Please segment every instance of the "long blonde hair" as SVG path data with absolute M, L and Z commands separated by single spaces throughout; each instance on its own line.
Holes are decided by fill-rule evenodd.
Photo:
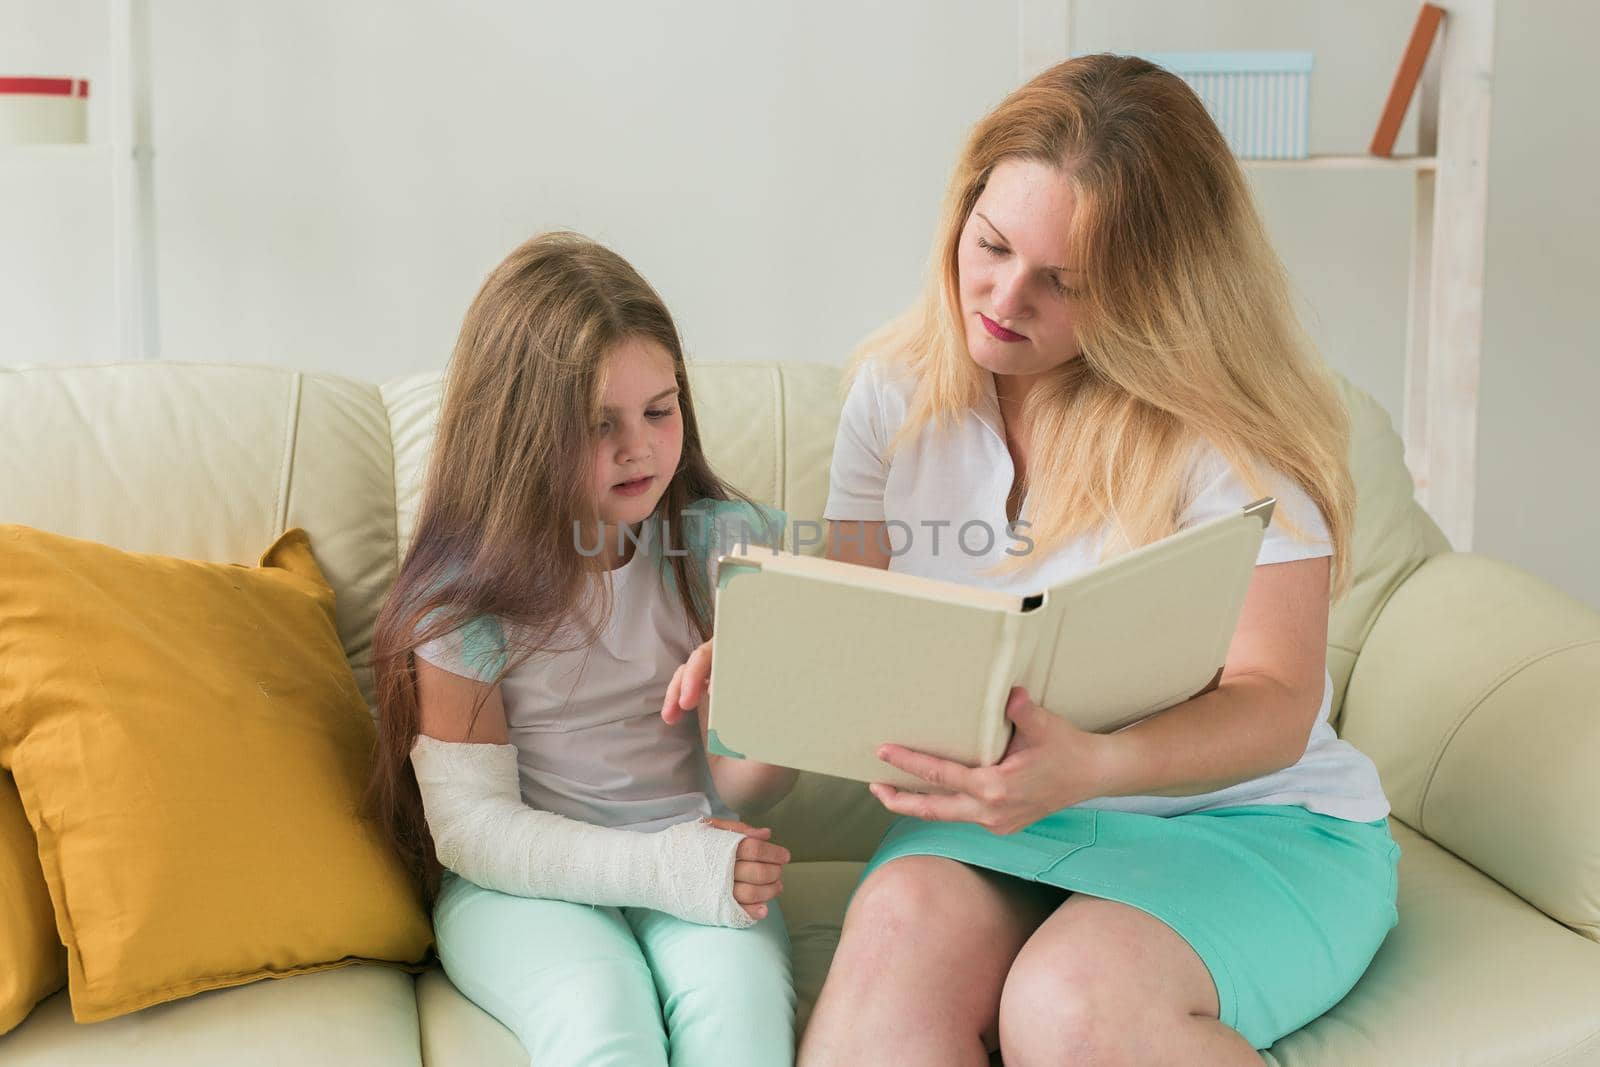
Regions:
M 441 875 L 408 756 L 419 729 L 413 649 L 485 615 L 499 620 L 509 644 L 494 682 L 535 653 L 592 646 L 611 610 L 609 586 L 602 582 L 600 611 L 593 611 L 592 590 L 605 564 L 575 544 L 574 523 L 597 524 L 600 516 L 589 485 L 589 465 L 610 352 L 632 338 L 654 341 L 672 357 L 683 430 L 681 460 L 651 520 L 663 523 L 673 545 L 690 545 L 688 508 L 698 500 L 744 499 L 715 476 L 704 454 L 678 331 L 661 298 L 621 256 L 575 233 L 547 233 L 525 242 L 492 271 L 469 307 L 449 365 L 416 527 L 396 582 L 378 617 L 373 644 L 379 716 L 377 757 L 364 804 L 413 875 L 425 900 L 432 901 Z M 703 639 L 710 637 L 710 592 L 704 567 L 678 551 L 666 555 L 688 621 Z
M 945 199 L 923 296 L 909 311 L 863 342 L 854 364 L 877 357 L 909 367 L 917 383 L 906 421 L 890 448 L 971 408 L 983 396 L 983 372 L 966 349 L 959 298 L 958 246 L 965 223 L 996 165 L 1015 158 L 1058 167 L 1077 199 L 1071 245 L 1085 278 L 1075 325 L 1081 355 L 1050 372 L 1032 388 L 1022 411 L 1030 437 L 1028 532 L 1041 555 L 1104 526 L 1107 556 L 1173 533 L 1187 501 L 1189 464 L 1205 441 L 1214 446 L 1258 495 L 1265 495 L 1259 462 L 1294 481 L 1321 510 L 1333 538 L 1333 599 L 1346 592 L 1355 494 L 1348 468 L 1349 421 L 1333 381 L 1293 313 L 1285 273 L 1269 242 L 1240 168 L 1201 102 L 1178 77 L 1144 60 L 1103 54 L 1074 58 L 1046 70 L 1012 93 L 974 128 L 956 167 Z M 1299 534 L 1280 508 L 1274 521 Z

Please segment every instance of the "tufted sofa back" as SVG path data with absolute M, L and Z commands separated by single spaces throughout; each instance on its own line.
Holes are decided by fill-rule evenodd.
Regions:
M 344 649 L 370 702 L 372 627 L 413 527 L 427 451 L 437 418 L 442 378 L 435 372 L 380 385 L 268 367 L 150 362 L 0 370 L 0 522 L 20 523 L 139 551 L 224 562 L 251 563 L 285 527 L 303 526 L 338 597 L 338 625 Z M 820 522 L 843 386 L 840 369 L 827 364 L 692 363 L 691 388 L 710 460 L 720 473 L 753 498 L 783 507 L 793 521 Z M 1359 492 L 1354 589 L 1332 612 L 1328 658 L 1339 708 L 1357 654 L 1384 602 L 1424 560 L 1449 548 L 1437 528 L 1415 503 L 1399 440 L 1382 409 L 1363 393 L 1343 385 L 1354 423 L 1352 462 Z M 879 805 L 856 784 L 810 775 L 769 817 L 798 860 L 866 858 L 888 819 Z

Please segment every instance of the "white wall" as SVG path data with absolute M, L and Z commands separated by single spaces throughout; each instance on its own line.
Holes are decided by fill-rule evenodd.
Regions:
M 576 227 L 630 257 L 667 297 L 694 358 L 841 361 L 859 337 L 905 303 L 917 289 L 943 184 L 966 129 L 1018 81 L 1017 5 L 1007 0 L 822 0 L 394 5 L 371 0 L 162 0 L 152 6 L 159 319 L 165 359 L 279 362 L 377 380 L 441 364 L 482 275 L 519 240 L 544 228 Z M 1600 607 L 1600 570 L 1589 556 L 1599 537 L 1600 420 L 1589 414 L 1600 380 L 1584 299 L 1600 280 L 1594 186 L 1600 147 L 1578 50 L 1600 32 L 1600 10 L 1582 0 L 1506 1 L 1498 20 L 1477 548 L 1513 561 Z M 1401 407 L 1412 186 L 1408 173 L 1251 170 L 1259 201 L 1324 356 L 1393 412 Z M 1080 50 L 1302 49 L 1316 53 L 1311 135 L 1313 152 L 1364 152 L 1417 7 L 1408 0 L 1079 0 L 1073 45 Z M 116 339 L 110 304 L 109 188 L 92 156 L 18 159 L 0 153 L 0 362 L 107 358 Z M 0 0 L 0 69 L 51 48 L 93 76 L 105 68 L 104 3 Z M 18 191 L 33 193 L 40 208 L 20 209 Z
M 525 234 L 571 226 L 615 245 L 664 291 L 697 357 L 841 361 L 858 338 L 908 300 L 918 285 L 943 184 L 967 127 L 1018 82 L 1016 7 L 1004 0 L 887 3 L 483 5 L 429 19 L 371 0 L 330 5 L 305 0 L 280 4 L 165 2 L 156 9 L 154 52 L 163 350 L 167 358 L 288 361 L 376 378 L 438 364 L 483 273 Z M 1332 361 L 1386 404 L 1399 406 L 1411 192 L 1407 174 L 1255 173 L 1264 209 L 1305 298 L 1308 323 Z M 1304 47 L 1326 52 L 1313 115 L 1313 151 L 1348 151 L 1364 144 L 1390 78 L 1393 56 L 1371 60 L 1378 40 L 1397 56 L 1411 17 L 1402 5 L 1369 1 L 1350 18 L 1329 18 L 1325 6 L 1252 0 L 1223 23 L 1186 0 L 1124 4 L 1081 2 L 1076 44 L 1082 48 Z M 1327 298 L 1379 276 L 1356 316 Z
M 434 6 L 431 17 L 380 0 L 292 0 L 275 4 L 163 2 L 153 26 L 163 353 L 170 358 L 284 361 L 379 379 L 441 364 L 482 276 L 520 240 L 543 229 L 573 227 L 619 249 L 663 292 L 694 355 L 702 358 L 840 360 L 854 341 L 914 292 L 947 167 L 963 132 L 1015 79 L 1015 31 L 1009 4 L 951 4 L 929 19 L 922 4 L 700 2 Z
M 106 143 L 107 116 L 108 22 L 105 3 L 94 0 L 0 0 L 0 76 L 86 77 L 90 80 L 89 145 L 12 148 L 0 146 L 0 351 L 0 363 L 112 361 L 118 357 L 119 333 L 115 314 L 110 156 Z
M 1536 4 L 1504 4 L 1496 34 L 1495 108 L 1491 135 L 1486 287 L 1475 550 L 1507 559 L 1600 608 L 1600 344 L 1596 340 L 1600 299 L 1600 114 L 1594 106 L 1593 51 L 1600 38 L 1600 6 L 1589 0 L 1541 0 Z

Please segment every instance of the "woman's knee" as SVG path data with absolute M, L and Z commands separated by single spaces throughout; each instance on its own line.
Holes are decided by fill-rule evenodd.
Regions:
M 1018 953 L 1002 989 L 999 1016 L 1000 1041 L 1008 1064 L 1057 1063 L 1068 1049 L 1071 1061 L 1088 1064 L 1149 1062 L 1161 1035 L 1197 1016 L 1217 1017 L 1210 976 L 1189 947 L 1156 919 L 1116 904 L 1080 896 L 1074 905 L 1061 911 Z
M 1131 1017 L 1139 1006 L 1126 1003 L 1118 996 L 1117 985 L 1090 961 L 1065 953 L 1048 961 L 1025 950 L 1014 963 L 1002 989 L 998 1022 L 1000 1043 L 1008 1064 L 1069 1062 L 1091 1064 L 1119 1062 L 1127 1031 L 1138 1024 Z
M 878 938 L 902 938 L 936 931 L 942 939 L 965 934 L 982 939 L 988 927 L 1007 921 L 1009 909 L 979 872 L 958 861 L 934 856 L 909 856 L 892 860 L 871 873 L 857 890 L 850 903 L 845 922 L 847 935 L 853 925 Z
M 885 1007 L 892 1001 L 941 1006 L 951 1022 L 992 1028 L 1000 990 L 1013 959 L 1039 920 L 1026 905 L 1020 906 L 1003 881 L 954 860 L 915 855 L 894 860 L 875 870 L 860 886 L 847 911 L 841 940 L 828 975 L 828 984 L 850 990 L 869 982 L 874 990 L 873 1002 Z M 835 996 L 853 994 L 838 989 Z

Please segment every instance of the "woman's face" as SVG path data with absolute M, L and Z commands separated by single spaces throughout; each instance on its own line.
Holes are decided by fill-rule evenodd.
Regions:
M 960 235 L 958 257 L 959 295 L 967 347 L 975 362 L 998 375 L 1036 375 L 1062 365 L 1079 354 L 1074 328 L 1076 290 L 1084 277 L 1069 260 L 1068 250 L 1075 200 L 1064 175 L 1054 167 L 1028 160 L 1007 159 L 995 166 Z

